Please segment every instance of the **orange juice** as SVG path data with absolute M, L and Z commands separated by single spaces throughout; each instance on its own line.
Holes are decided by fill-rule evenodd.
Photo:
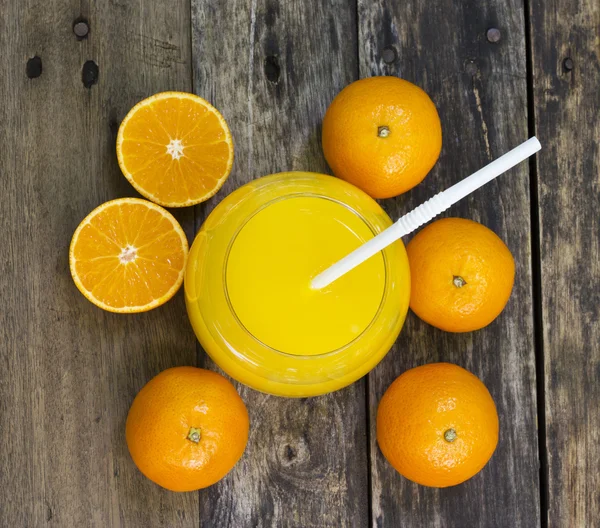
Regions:
M 291 196 L 277 201 L 259 212 L 246 223 L 233 241 L 226 268 L 226 285 L 233 309 L 244 326 L 258 339 L 274 349 L 297 355 L 315 355 L 334 351 L 352 341 L 364 331 L 376 315 L 384 294 L 385 269 L 382 255 L 378 255 L 323 290 L 311 290 L 309 280 L 331 263 L 350 252 L 373 236 L 368 224 L 344 205 L 321 197 Z
M 328 176 L 305 173 L 286 173 L 259 179 L 235 191 L 220 204 L 205 222 L 191 249 L 185 280 L 186 301 L 191 322 L 202 345 L 217 364 L 233 377 L 259 390 L 284 396 L 310 396 L 335 390 L 351 383 L 372 369 L 387 352 L 397 337 L 407 312 L 410 291 L 408 262 L 402 242 L 396 243 L 322 290 L 312 290 L 309 283 L 314 276 L 390 225 L 390 219 L 373 200 L 352 185 Z

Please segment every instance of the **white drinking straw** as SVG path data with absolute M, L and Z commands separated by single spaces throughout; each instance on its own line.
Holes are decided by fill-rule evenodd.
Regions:
M 327 286 L 397 240 L 405 236 L 447 209 L 452 205 L 498 176 L 526 159 L 541 149 L 541 145 L 536 137 L 533 137 L 463 180 L 444 191 L 439 193 L 402 217 L 394 224 L 318 275 L 311 282 L 311 288 L 320 289 Z

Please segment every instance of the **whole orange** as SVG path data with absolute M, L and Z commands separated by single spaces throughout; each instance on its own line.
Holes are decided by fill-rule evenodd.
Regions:
M 194 367 L 175 367 L 163 371 L 144 386 L 133 401 L 126 421 L 126 441 L 133 460 L 141 472 L 152 481 L 172 491 L 191 491 L 210 486 L 222 478 L 233 468 L 244 452 L 247 443 L 249 430 L 249 419 L 246 407 L 233 385 L 220 374 Z
M 441 123 L 435 106 L 429 97 L 422 89 L 407 81 L 396 77 L 381 76 L 363 79 L 350 84 L 336 96 L 327 110 L 323 121 L 322 142 L 325 157 L 335 175 L 355 185 L 374 198 L 388 198 L 404 193 L 422 181 L 438 159 L 442 143 Z
M 480 471 L 492 456 L 497 445 L 499 425 L 496 408 L 488 389 L 475 375 L 456 365 L 447 363 L 435 363 L 410 369 L 397 378 L 386 391 L 380 402 L 377 414 L 377 439 L 382 452 L 390 464 L 403 476 L 417 483 L 432 487 L 448 487 L 464 482 Z
M 509 299 L 514 282 L 515 266 L 512 254 L 502 240 L 488 228 L 471 220 L 456 218 L 448 218 L 435 221 L 420 231 L 407 245 L 411 274 L 411 294 L 410 307 L 421 319 L 436 327 L 449 332 L 466 332 L 483 328 L 494 320 L 502 311 Z

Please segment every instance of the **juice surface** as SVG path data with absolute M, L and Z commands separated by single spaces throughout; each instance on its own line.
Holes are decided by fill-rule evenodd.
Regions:
M 233 240 L 226 263 L 226 288 L 231 306 L 242 325 L 256 338 L 273 349 L 289 354 L 310 356 L 332 352 L 346 345 L 362 334 L 375 317 L 381 305 L 385 286 L 385 264 L 381 253 L 322 290 L 312 290 L 309 283 L 314 276 L 374 236 L 370 227 L 350 208 L 334 200 L 316 196 L 290 196 L 271 202 L 248 220 Z

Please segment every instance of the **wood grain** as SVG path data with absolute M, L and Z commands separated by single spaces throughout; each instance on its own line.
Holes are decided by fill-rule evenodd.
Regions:
M 598 496 L 600 339 L 598 331 L 600 123 L 598 113 L 600 7 L 596 0 L 527 1 L 528 18 L 519 0 L 417 2 L 376 0 L 241 1 L 173 0 L 154 2 L 50 0 L 46 2 L 0 0 L 0 194 L 1 257 L 0 262 L 0 444 L 0 526 L 252 527 L 404 526 L 592 526 L 600 516 Z M 180 295 L 156 311 L 130 317 L 97 310 L 77 292 L 68 273 L 67 248 L 74 228 L 93 207 L 111 198 L 137 195 L 120 174 L 113 149 L 118 125 L 129 108 L 143 97 L 165 89 L 192 90 L 214 102 L 230 123 L 236 144 L 235 168 L 224 189 L 206 205 L 175 213 L 190 237 L 219 200 L 242 183 L 269 173 L 293 169 L 329 172 L 321 154 L 320 123 L 328 103 L 359 74 L 363 77 L 381 74 L 400 75 L 424 88 L 438 105 L 444 129 L 443 156 L 425 182 L 403 197 L 383 204 L 394 218 L 513 147 L 535 131 L 544 146 L 533 182 L 533 260 L 540 288 L 532 293 L 532 241 L 528 165 L 522 165 L 454 207 L 446 214 L 479 220 L 505 239 L 517 262 L 517 279 L 511 302 L 495 323 L 478 332 L 459 336 L 436 331 L 410 314 L 397 345 L 369 377 L 338 393 L 315 399 L 284 400 L 238 386 L 251 414 L 252 428 L 247 454 L 223 482 L 201 493 L 177 494 L 160 489 L 142 476 L 131 462 L 124 440 L 124 421 L 134 395 L 151 377 L 166 367 L 199 363 L 217 369 L 197 347 Z M 499 449 L 483 471 L 464 485 L 444 490 L 425 489 L 402 478 L 386 463 L 377 447 L 374 427 L 378 400 L 394 378 L 410 367 L 441 360 L 458 363 L 477 374 L 488 386 L 499 408 L 501 427 Z M 546 430 L 541 442 L 547 451 L 548 510 L 540 518 L 532 294 L 539 293 L 540 357 Z M 529 23 L 534 120 L 528 129 L 525 21 Z M 90 33 L 79 41 L 71 31 L 75 19 L 87 19 Z M 488 42 L 485 32 L 492 27 L 500 29 L 500 41 Z
M 564 0 L 549 3 L 533 0 L 530 4 L 530 14 L 535 113 L 535 130 L 545 148 L 537 163 L 541 272 L 541 310 L 544 359 L 548 495 L 548 510 L 544 515 L 550 527 L 585 527 L 597 525 L 600 518 L 600 476 L 598 470 L 600 455 L 600 331 L 598 327 L 600 299 L 600 148 L 600 56 L 600 4 L 595 0 L 585 0 L 574 4 Z
M 320 146 L 320 122 L 327 106 L 339 90 L 354 79 L 357 71 L 355 3 L 342 0 L 312 0 L 303 2 L 255 0 L 245 2 L 237 1 L 214 3 L 196 1 L 192 2 L 194 85 L 195 92 L 210 99 L 223 113 L 231 127 L 236 147 L 234 170 L 225 187 L 207 206 L 198 208 L 198 219 L 202 220 L 223 196 L 244 183 L 266 174 L 288 170 L 327 171 Z M 238 385 L 251 415 L 251 434 L 246 455 L 225 480 L 201 493 L 201 525 L 224 527 L 313 527 L 366 526 L 368 499 L 365 424 L 365 384 L 361 381 L 342 391 L 319 398 L 296 400 L 268 396 Z M 200 352 L 200 362 L 205 360 L 204 352 Z
M 410 313 L 398 343 L 380 365 L 369 375 L 371 460 L 372 468 L 372 525 L 377 527 L 466 526 L 538 526 L 539 520 L 538 453 L 536 426 L 535 370 L 532 303 L 529 181 L 527 164 L 523 164 L 451 208 L 445 215 L 474 219 L 493 229 L 508 245 L 516 260 L 517 275 L 512 297 L 505 311 L 487 328 L 468 334 L 449 334 L 432 328 Z M 439 109 L 443 130 L 443 151 L 436 166 L 422 184 L 405 195 L 384 205 L 394 218 L 471 173 L 528 138 L 525 40 L 522 5 L 518 1 L 454 2 L 429 3 L 411 0 L 399 3 L 359 0 L 360 76 L 391 74 L 410 80 L 427 91 Z M 391 382 L 408 368 L 435 361 L 455 362 L 479 376 L 489 389 L 497 405 L 500 419 L 500 439 L 496 453 L 480 474 L 460 486 L 444 489 L 425 488 L 402 478 L 384 459 L 376 443 L 375 420 L 378 401 Z M 487 42 L 486 32 L 491 26 L 500 29 L 501 39 L 496 43 Z
M 147 481 L 132 464 L 124 440 L 124 421 L 133 396 L 152 376 L 168 366 L 195 363 L 195 340 L 187 322 L 182 295 L 158 310 L 132 317 L 101 312 L 78 293 L 68 270 L 68 245 L 78 223 L 92 208 L 108 199 L 136 194 L 121 175 L 116 161 L 114 143 L 119 121 L 138 99 L 164 89 L 191 89 L 189 5 L 185 0 L 142 4 L 121 1 L 89 2 L 54 0 L 46 3 L 1 1 L 2 75 L 0 79 L 3 154 L 0 158 L 3 206 L 1 212 L 3 256 L 0 283 L 3 305 L 0 322 L 2 341 L 0 383 L 0 437 L 2 446 L 0 526 L 196 526 L 198 522 L 198 494 L 172 494 Z M 90 23 L 89 38 L 78 41 L 72 30 L 73 21 L 83 15 Z M 29 79 L 26 74 L 26 61 L 36 54 L 42 59 L 42 75 Z M 192 210 L 177 215 L 191 236 L 193 225 Z

